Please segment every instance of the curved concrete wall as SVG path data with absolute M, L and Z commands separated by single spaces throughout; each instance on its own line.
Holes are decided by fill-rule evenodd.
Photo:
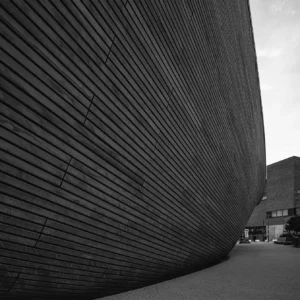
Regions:
M 199 269 L 217 261 L 231 250 L 263 192 L 265 176 L 264 131 L 254 44 L 248 1 L 132 1 L 43 0 L 39 1 L 1 0 L 0 5 L 1 26 L 0 145 L 0 199 L 1 297 L 5 299 L 28 297 L 32 299 L 91 299 L 128 290 Z

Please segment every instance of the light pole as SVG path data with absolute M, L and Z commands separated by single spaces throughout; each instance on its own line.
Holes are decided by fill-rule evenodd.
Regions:
M 269 244 L 269 222 L 268 213 L 266 213 L 267 225 L 267 238 Z

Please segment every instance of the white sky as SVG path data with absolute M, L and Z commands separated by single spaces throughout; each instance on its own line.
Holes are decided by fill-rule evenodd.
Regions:
M 265 128 L 266 148 L 267 165 L 292 156 L 300 156 L 300 0 L 250 0 L 250 4 L 256 49 L 260 81 Z

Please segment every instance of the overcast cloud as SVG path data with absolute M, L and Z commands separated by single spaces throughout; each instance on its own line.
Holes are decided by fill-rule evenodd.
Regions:
M 258 63 L 265 127 L 267 165 L 292 156 L 300 156 L 300 0 L 250 0 L 252 18 Z

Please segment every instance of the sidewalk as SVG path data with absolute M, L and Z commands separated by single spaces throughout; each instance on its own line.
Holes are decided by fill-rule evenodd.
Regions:
M 101 298 L 101 300 L 201 300 L 269 300 L 286 300 L 300 300 L 300 249 L 291 246 L 275 245 L 272 243 L 259 242 L 250 244 L 239 244 L 234 248 L 230 254 L 230 259 L 210 268 L 191 274 L 168 281 L 147 287 L 113 296 Z

